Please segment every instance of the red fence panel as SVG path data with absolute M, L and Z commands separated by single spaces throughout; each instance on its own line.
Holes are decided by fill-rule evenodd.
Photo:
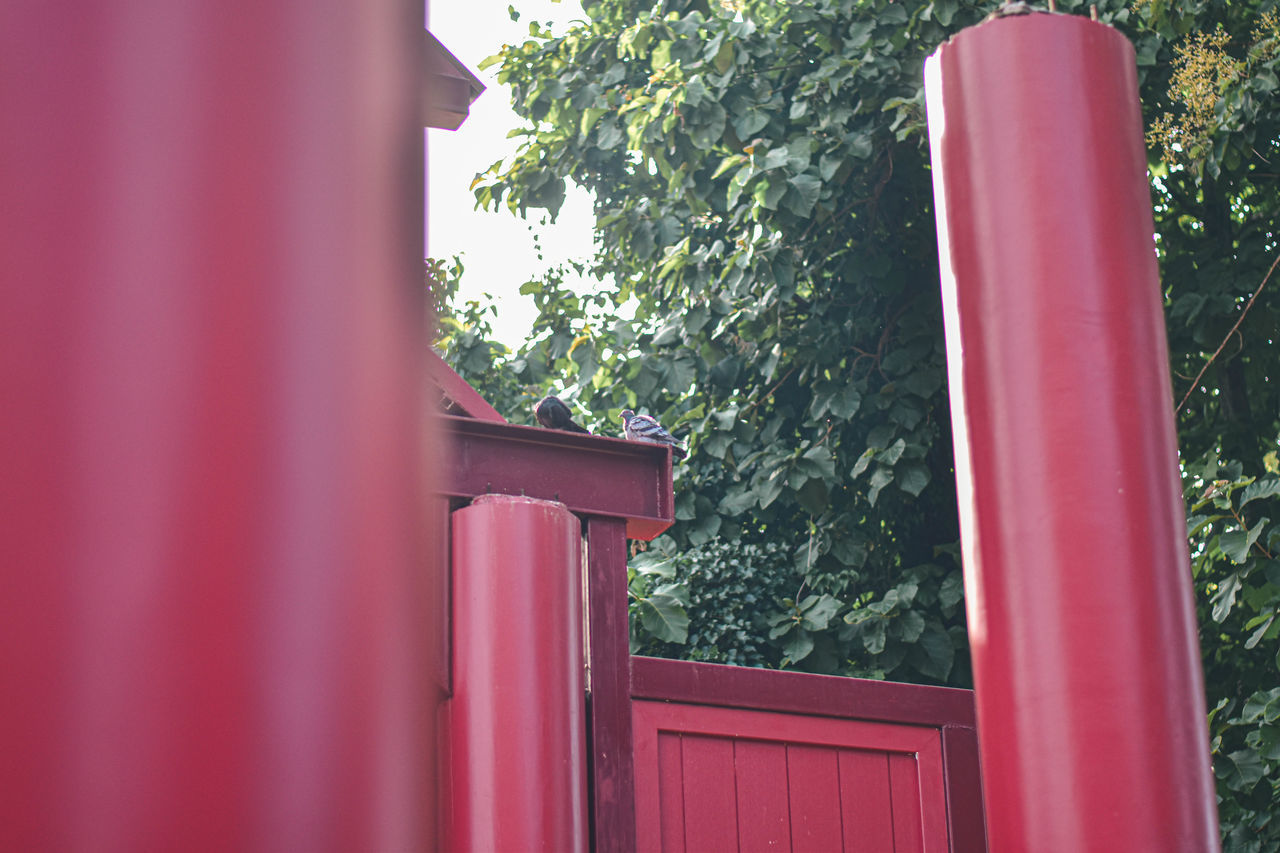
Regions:
M 960 797 L 958 789 L 981 790 L 977 766 L 964 749 L 945 750 L 946 741 L 974 741 L 972 696 L 966 691 L 640 658 L 633 659 L 633 731 L 638 849 L 670 851 L 757 850 L 941 851 L 985 849 L 981 821 L 970 814 L 952 814 L 956 809 L 980 812 L 980 796 Z

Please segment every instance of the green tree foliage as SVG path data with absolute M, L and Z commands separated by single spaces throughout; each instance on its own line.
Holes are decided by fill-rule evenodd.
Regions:
M 598 253 L 586 269 L 602 283 L 595 294 L 572 293 L 557 274 L 526 284 L 542 316 L 521 351 L 505 355 L 486 341 L 482 305 L 466 306 L 440 342 L 453 362 L 515 421 L 529 422 L 531 402 L 555 387 L 594 429 L 617 433 L 621 408 L 649 412 L 692 443 L 691 458 L 676 469 L 677 523 L 632 569 L 635 641 L 644 652 L 934 683 L 968 684 L 934 224 L 921 80 L 922 61 L 949 35 L 980 20 L 999 4 L 958 0 L 742 0 L 585 0 L 586 19 L 560 37 L 533 22 L 528 39 L 493 57 L 525 121 L 519 155 L 477 177 L 478 203 L 554 218 L 570 181 L 594 196 Z M 1263 284 L 1276 257 L 1280 132 L 1275 1 L 1206 3 L 1199 0 L 1103 0 L 1099 18 L 1120 28 L 1135 44 L 1151 157 L 1152 187 L 1168 322 L 1178 421 L 1222 815 L 1228 850 L 1276 848 L 1277 770 L 1280 501 L 1273 486 L 1280 421 L 1276 349 L 1280 283 Z M 1059 0 L 1060 12 L 1087 14 L 1084 0 Z

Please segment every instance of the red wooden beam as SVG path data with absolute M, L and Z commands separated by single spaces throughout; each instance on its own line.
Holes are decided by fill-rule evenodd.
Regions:
M 1027 14 L 993 20 L 958 34 L 929 61 L 926 72 L 968 612 L 989 831 L 993 851 L 1114 850 L 1206 851 L 1219 845 L 1178 467 L 1172 401 L 1133 48 L 1120 33 L 1103 25 L 1067 15 Z
M 491 493 L 522 495 L 561 502 L 577 515 L 625 519 L 627 538 L 652 540 L 674 522 L 672 490 L 671 454 L 667 447 L 587 435 L 450 416 L 440 418 L 448 434 L 447 463 L 441 477 L 441 493 L 467 499 Z
M 439 397 L 440 409 L 450 414 L 502 423 L 506 423 L 505 418 L 472 387 L 455 372 L 436 352 L 428 350 L 427 354 L 428 376 Z
M 592 518 L 587 521 L 590 664 L 592 797 L 592 831 L 595 853 L 627 853 L 635 849 L 636 833 L 632 743 L 632 727 L 627 576 L 626 524 L 619 519 Z
M 632 657 L 632 697 L 636 699 L 661 699 L 696 704 L 721 705 L 762 710 L 833 716 L 931 726 L 953 725 L 970 726 L 974 724 L 973 692 L 967 690 L 721 665 L 640 657 Z

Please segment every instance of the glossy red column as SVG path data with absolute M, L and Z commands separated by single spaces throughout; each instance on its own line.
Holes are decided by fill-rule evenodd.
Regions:
M 263 4 L 204 0 L 60 3 L 17 1 L 0 5 L 0 199 L 0 683 L 0 850 L 408 850 L 431 846 L 429 686 L 421 572 L 424 309 L 421 298 L 420 3 L 397 0 L 285 0 Z
M 1082 18 L 1031 13 L 998 19 L 964 31 L 938 50 L 926 71 L 967 597 L 989 841 L 992 851 L 1204 851 L 1218 848 L 1215 805 L 1176 453 L 1176 440 L 1133 49 L 1117 31 Z
M 495 494 L 479 498 L 471 505 L 453 513 L 453 696 L 449 704 L 451 812 L 447 848 L 460 851 L 542 851 L 568 853 L 587 850 L 584 660 L 582 597 L 581 524 L 561 503 Z

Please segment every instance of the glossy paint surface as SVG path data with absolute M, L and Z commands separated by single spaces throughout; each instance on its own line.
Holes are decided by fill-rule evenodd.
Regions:
M 559 503 L 493 494 L 453 513 L 453 694 L 448 707 L 451 802 L 446 849 L 462 851 L 586 851 L 588 844 L 585 696 L 580 521 Z
M 1217 847 L 1216 818 L 1177 461 L 1169 375 L 1133 50 L 1119 32 L 1077 16 L 1032 14 L 997 19 L 964 31 L 934 54 L 926 71 L 968 611 L 990 844 L 993 851 L 1213 850 Z

